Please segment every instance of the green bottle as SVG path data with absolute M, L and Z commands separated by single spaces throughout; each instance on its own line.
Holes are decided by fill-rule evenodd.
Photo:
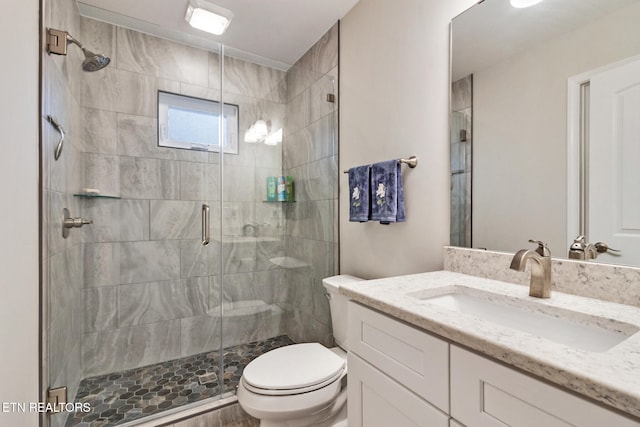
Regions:
M 294 188 L 294 184 L 293 177 L 291 176 L 287 176 L 286 179 L 286 201 L 289 202 L 293 202 L 295 201 Z

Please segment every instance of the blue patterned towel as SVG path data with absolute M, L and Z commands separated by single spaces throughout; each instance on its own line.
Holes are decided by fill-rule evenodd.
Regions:
M 401 166 L 399 160 L 391 160 L 384 162 L 376 163 L 371 166 L 371 195 L 372 199 L 371 216 L 371 220 L 379 221 L 383 224 L 388 224 L 392 222 L 405 222 L 405 216 L 404 196 L 401 173 Z
M 371 210 L 370 195 L 370 177 L 371 165 L 360 166 L 349 169 L 348 173 L 349 179 L 349 205 L 350 221 L 355 222 L 368 222 Z

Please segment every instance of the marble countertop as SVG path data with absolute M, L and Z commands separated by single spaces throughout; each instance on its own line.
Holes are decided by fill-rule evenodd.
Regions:
M 524 300 L 523 304 L 534 307 L 540 304 L 543 310 L 561 310 L 568 314 L 575 313 L 575 321 L 586 323 L 583 313 L 611 320 L 611 324 L 633 332 L 640 327 L 640 308 L 572 295 L 553 292 L 550 300 L 528 297 L 528 287 L 446 271 L 433 272 L 343 284 L 339 291 L 348 298 L 474 350 L 565 388 L 640 418 L 640 331 L 603 353 L 581 350 L 476 317 L 432 304 L 415 297 L 435 295 L 452 286 L 462 286 Z

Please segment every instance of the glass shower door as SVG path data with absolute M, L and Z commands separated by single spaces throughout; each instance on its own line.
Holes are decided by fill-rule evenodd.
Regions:
M 284 257 L 284 224 L 287 207 L 294 202 L 291 190 L 289 199 L 267 194 L 268 183 L 283 180 L 282 147 L 286 109 L 286 72 L 277 70 L 226 56 L 224 60 L 224 84 L 225 103 L 237 106 L 240 120 L 236 123 L 227 122 L 226 132 L 238 138 L 238 152 L 225 151 L 222 156 L 223 173 L 222 208 L 222 264 L 223 278 L 219 293 L 212 292 L 212 297 L 217 294 L 218 299 L 215 303 L 222 308 L 225 385 L 225 392 L 234 393 L 243 368 L 250 360 L 271 349 L 289 342 L 285 335 L 286 315 L 285 307 L 287 295 L 283 268 L 276 261 Z
M 82 73 L 80 55 L 54 56 L 43 53 L 42 116 L 51 116 L 65 129 L 66 137 L 60 159 L 53 159 L 59 132 L 45 120 L 42 125 L 43 269 L 43 401 L 51 390 L 62 401 L 84 403 L 83 410 L 43 415 L 43 425 L 64 426 L 82 422 L 118 425 L 200 401 L 220 397 L 220 358 L 209 353 L 221 354 L 221 306 L 214 304 L 221 280 L 221 152 L 208 150 L 166 148 L 158 145 L 158 91 L 217 102 L 218 129 L 223 121 L 221 90 L 222 55 L 190 48 L 112 25 L 80 17 L 73 5 L 44 2 L 44 27 L 62 27 L 81 40 L 93 40 L 99 50 L 113 59 L 108 67 L 94 73 Z M 67 237 L 63 237 L 63 209 L 67 209 L 71 217 L 93 222 L 80 228 L 69 228 Z M 181 68 L 186 57 L 202 78 L 198 82 Z M 140 50 L 156 52 L 154 58 L 134 54 Z

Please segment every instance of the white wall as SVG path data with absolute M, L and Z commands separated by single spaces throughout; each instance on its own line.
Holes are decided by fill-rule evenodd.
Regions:
M 7 41 L 3 46 L 3 59 L 0 71 L 1 78 L 0 117 L 2 121 L 2 153 L 0 157 L 0 196 L 3 200 L 0 221 L 3 226 L 0 245 L 0 284 L 2 292 L 0 298 L 0 402 L 38 402 L 38 178 L 38 63 L 39 53 L 38 40 L 39 6 L 36 0 L 12 2 L 10 13 L 0 13 L 0 39 Z M 20 427 L 37 425 L 37 414 L 16 414 L 0 412 L 0 425 Z
M 404 0 L 400 2 L 389 0 L 362 0 L 341 20 L 340 59 L 341 87 L 340 98 L 340 172 L 353 166 L 413 155 L 419 157 L 419 165 L 415 170 L 403 167 L 407 222 L 384 226 L 374 222 L 364 224 L 348 222 L 349 203 L 347 175 L 340 173 L 340 250 L 341 272 L 367 278 L 374 278 L 440 269 L 443 261 L 442 246 L 449 243 L 449 136 L 448 132 L 449 62 L 449 22 L 453 17 L 474 4 L 475 0 Z

